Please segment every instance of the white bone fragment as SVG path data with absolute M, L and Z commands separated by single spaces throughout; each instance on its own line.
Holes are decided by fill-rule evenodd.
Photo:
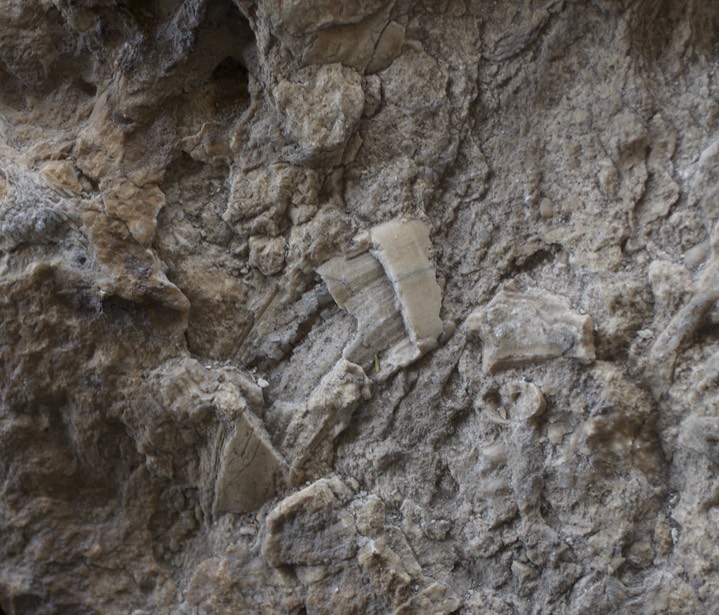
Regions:
M 379 370 L 378 377 L 383 378 L 416 360 L 437 346 L 437 339 L 444 329 L 439 314 L 441 306 L 441 291 L 435 279 L 433 266 L 429 258 L 430 243 L 428 225 L 419 221 L 394 220 L 370 229 L 369 241 L 364 233 L 352 252 L 352 258 L 336 257 L 327 262 L 318 269 L 335 301 L 357 319 L 358 333 L 342 355 L 348 360 L 360 364 L 367 372 Z M 371 252 L 360 252 L 359 245 Z
M 443 325 L 439 315 L 441 307 L 441 291 L 435 279 L 433 266 L 429 259 L 430 242 L 428 225 L 420 221 L 393 220 L 373 228 L 370 232 L 374 247 L 373 254 L 382 264 L 399 300 L 400 308 L 410 338 L 415 345 L 426 344 L 429 349 L 436 346 L 436 340 L 442 332 Z
M 358 330 L 356 336 L 344 350 L 343 355 L 347 360 L 359 364 L 368 372 L 372 369 L 374 354 L 381 354 L 383 363 L 388 367 L 397 363 L 401 365 L 403 360 L 410 361 L 414 357 L 413 349 L 406 344 L 402 344 L 406 337 L 405 326 L 400 313 L 395 306 L 395 293 L 387 279 L 380 263 L 367 252 L 351 259 L 337 257 L 324 264 L 319 270 L 337 304 L 356 317 Z M 385 353 L 388 349 L 401 345 L 405 352 Z
M 488 305 L 470 315 L 467 320 L 468 331 L 478 333 L 483 343 L 483 368 L 491 372 L 529 362 L 540 362 L 559 357 L 567 357 L 589 362 L 595 358 L 593 335 L 593 325 L 591 317 L 574 312 L 566 299 L 539 289 L 529 289 L 523 292 L 510 287 L 500 290 Z

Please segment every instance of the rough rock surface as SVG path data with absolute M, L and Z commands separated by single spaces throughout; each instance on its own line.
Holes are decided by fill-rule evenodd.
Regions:
M 715 613 L 719 597 L 719 3 L 711 1 L 415 0 L 4 0 L 0 28 L 0 614 L 11 615 L 67 613 L 278 614 Z

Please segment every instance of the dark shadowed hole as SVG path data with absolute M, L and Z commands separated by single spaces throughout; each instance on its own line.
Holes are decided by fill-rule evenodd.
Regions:
M 236 79 L 246 81 L 247 77 L 247 71 L 241 62 L 230 56 L 228 56 L 219 63 L 212 73 L 212 78 L 217 80 L 228 79 Z
M 19 614 L 26 614 L 35 613 L 39 611 L 43 604 L 43 601 L 38 597 L 34 595 L 22 595 L 14 598 L 14 611 Z
M 97 92 L 97 87 L 93 84 L 86 81 L 82 79 L 78 79 L 75 84 L 78 89 L 85 94 L 90 97 L 94 97 Z
M 215 102 L 216 106 L 220 107 L 224 107 L 237 101 L 248 98 L 247 88 L 248 86 L 248 75 L 247 70 L 241 62 L 232 56 L 228 56 L 219 63 L 214 70 L 211 76 L 212 81 L 217 85 L 216 89 Z

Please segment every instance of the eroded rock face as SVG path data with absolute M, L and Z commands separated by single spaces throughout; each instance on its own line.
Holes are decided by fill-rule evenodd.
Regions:
M 718 601 L 717 464 L 719 460 L 719 86 L 713 73 L 719 39 L 719 5 L 713 2 L 582 3 L 376 0 L 7 1 L 0 22 L 0 610 L 5 615 L 67 613 L 277 614 L 572 613 L 712 613 Z

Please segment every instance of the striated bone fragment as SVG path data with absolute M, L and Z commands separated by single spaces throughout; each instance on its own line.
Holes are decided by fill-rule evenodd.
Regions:
M 352 257 L 336 257 L 325 263 L 318 269 L 335 301 L 357 319 L 357 334 L 342 354 L 346 359 L 360 365 L 368 372 L 377 371 L 380 378 L 387 377 L 400 368 L 413 362 L 437 346 L 437 339 L 444 328 L 439 315 L 441 304 L 441 291 L 435 279 L 433 267 L 429 259 L 429 227 L 421 221 L 394 220 L 373 228 L 369 233 L 358 238 Z
M 255 510 L 271 497 L 286 473 L 286 464 L 280 455 L 274 451 L 262 420 L 257 413 L 263 413 L 264 400 L 262 391 L 249 375 L 234 367 L 204 366 L 191 357 L 177 357 L 162 363 L 149 373 L 140 392 L 141 398 L 151 400 L 150 404 L 133 403 L 123 419 L 137 438 L 138 450 L 145 455 L 147 465 L 153 473 L 181 484 L 190 485 L 198 490 L 203 510 L 218 515 L 224 512 L 246 512 Z
M 500 291 L 487 306 L 471 314 L 467 321 L 468 330 L 478 333 L 483 343 L 483 369 L 493 372 L 527 362 L 538 362 L 559 357 L 568 357 L 586 361 L 595 359 L 592 317 L 575 313 L 566 299 L 539 289 L 529 289 L 523 292 L 509 287 Z
M 272 446 L 261 421 L 250 412 L 246 411 L 234 421 L 234 431 L 226 440 L 220 455 L 215 488 L 215 499 L 212 513 L 216 515 L 225 512 L 246 512 L 256 510 L 275 493 L 285 471 L 285 463 Z
M 359 364 L 368 372 L 372 369 L 375 354 L 381 355 L 382 369 L 395 369 L 416 359 L 419 355 L 409 342 L 402 317 L 395 305 L 395 293 L 379 262 L 368 252 L 351 259 L 337 257 L 324 264 L 319 270 L 331 294 L 339 306 L 345 309 L 357 319 L 357 334 L 344 350 L 343 355 L 347 360 Z
M 429 259 L 430 242 L 428 225 L 420 221 L 393 220 L 372 229 L 370 233 L 374 248 L 371 253 L 380 261 L 396 293 L 406 328 L 412 342 L 422 350 L 436 348 L 437 339 L 442 332 L 443 325 L 439 315 L 442 300 L 441 291 L 436 281 L 432 264 Z

